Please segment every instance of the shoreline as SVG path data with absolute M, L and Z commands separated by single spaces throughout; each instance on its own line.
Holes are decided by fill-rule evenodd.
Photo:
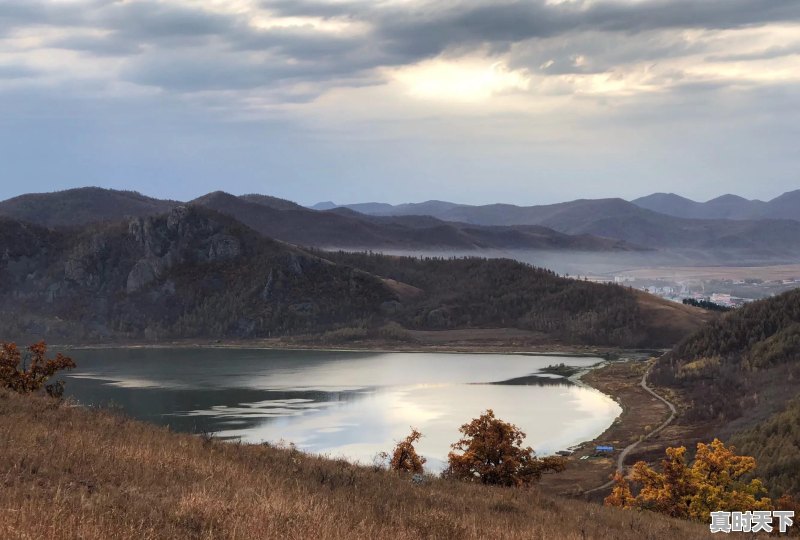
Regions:
M 295 351 L 341 352 L 362 353 L 431 353 L 454 354 L 497 354 L 562 357 L 597 357 L 605 361 L 615 361 L 627 356 L 636 355 L 653 355 L 663 349 L 606 347 L 600 346 L 566 345 L 553 343 L 534 346 L 502 345 L 487 343 L 464 344 L 460 343 L 442 344 L 367 342 L 345 345 L 326 343 L 296 343 L 283 341 L 269 342 L 261 341 L 244 341 L 212 342 L 200 341 L 144 342 L 139 341 L 100 343 L 49 343 L 48 347 L 52 349 L 60 348 L 69 350 L 136 349 L 213 349 Z

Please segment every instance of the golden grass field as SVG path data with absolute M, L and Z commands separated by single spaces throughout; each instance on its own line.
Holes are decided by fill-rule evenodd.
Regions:
M 647 539 L 700 538 L 710 536 L 706 525 L 677 521 L 653 514 L 613 509 L 586 502 L 548 496 L 535 489 L 496 488 L 435 479 L 416 486 L 406 477 L 382 470 L 306 455 L 296 450 L 226 442 L 174 432 L 129 419 L 116 412 L 92 410 L 42 397 L 16 395 L 0 389 L 0 539 L 80 538 L 91 539 L 212 538 L 404 538 Z

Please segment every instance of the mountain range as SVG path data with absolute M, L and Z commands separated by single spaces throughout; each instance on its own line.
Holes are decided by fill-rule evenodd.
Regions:
M 476 206 L 437 201 L 392 206 L 380 203 L 347 204 L 344 208 L 376 216 L 425 215 L 447 221 L 462 222 L 482 226 L 543 226 L 568 235 L 584 234 L 617 239 L 631 244 L 653 248 L 743 249 L 762 256 L 800 254 L 800 217 L 796 211 L 800 206 L 800 191 L 794 191 L 763 204 L 775 210 L 763 212 L 766 217 L 757 219 L 744 219 L 745 214 L 739 212 L 737 219 L 724 219 L 710 215 L 699 217 L 675 216 L 677 205 L 669 208 L 664 203 L 664 213 L 644 206 L 649 205 L 655 207 L 663 198 L 659 194 L 632 202 L 617 198 L 588 200 L 584 199 L 548 205 L 530 206 L 499 204 Z M 723 197 L 712 205 L 722 206 L 727 198 Z M 329 207 L 331 203 L 323 203 L 323 207 Z
M 697 202 L 672 193 L 656 193 L 631 201 L 636 205 L 649 210 L 677 217 L 696 219 L 721 219 L 742 220 L 765 219 L 781 219 L 800 220 L 800 189 L 783 194 L 769 201 L 749 200 L 739 196 L 728 194 L 712 199 L 706 202 Z
M 471 224 L 446 222 L 432 217 L 410 216 L 380 218 L 343 209 L 328 211 L 311 210 L 290 201 L 262 195 L 236 196 L 219 191 L 198 198 L 188 203 L 209 208 L 232 217 L 267 237 L 302 246 L 351 249 L 443 250 L 508 249 L 564 249 L 590 251 L 638 250 L 643 248 L 622 241 L 585 234 L 569 235 L 541 226 L 478 226 Z M 92 188 L 80 188 L 60 192 L 24 195 L 0 202 L 0 215 L 46 227 L 78 227 L 92 223 L 117 221 L 126 217 L 146 217 L 163 213 L 182 203 L 151 198 L 132 192 Z
M 800 220 L 800 189 L 783 194 L 769 201 L 749 200 L 736 195 L 726 194 L 705 202 L 697 202 L 673 193 L 656 193 L 629 201 L 634 205 L 647 210 L 675 217 L 691 219 L 719 219 L 742 220 L 775 219 Z M 526 207 L 504 204 L 496 204 L 480 206 L 464 205 L 444 201 L 433 200 L 420 203 L 410 203 L 395 205 L 383 203 L 364 203 L 337 205 L 331 201 L 321 202 L 311 207 L 322 211 L 345 207 L 362 213 L 374 215 L 429 215 L 448 220 L 487 224 L 503 224 L 507 225 L 540 223 L 561 210 L 564 205 L 588 204 L 597 201 L 586 201 L 578 200 L 560 204 Z M 621 199 L 606 199 L 617 203 L 626 202 Z
M 666 346 L 687 335 L 709 317 L 707 313 L 622 287 L 559 277 L 552 272 L 507 259 L 397 257 L 359 253 L 311 251 L 268 238 L 231 217 L 199 204 L 174 206 L 164 214 L 54 229 L 0 217 L 0 334 L 6 339 L 45 339 L 58 342 L 159 341 L 169 339 L 253 339 L 311 334 L 330 341 L 375 335 L 383 339 L 411 340 L 410 331 L 510 328 L 523 330 L 543 342 L 624 346 Z
M 486 249 L 557 250 L 609 252 L 666 249 L 728 250 L 747 254 L 747 259 L 796 258 L 800 252 L 800 219 L 795 211 L 799 206 L 800 191 L 790 192 L 768 202 L 750 201 L 732 196 L 724 196 L 705 203 L 698 203 L 672 195 L 656 194 L 631 202 L 619 198 L 578 200 L 550 205 L 526 206 L 503 204 L 472 206 L 441 201 L 396 205 L 369 203 L 337 206 L 330 202 L 308 208 L 287 200 L 256 194 L 237 196 L 217 191 L 187 202 L 155 199 L 133 192 L 91 188 L 81 188 L 62 192 L 24 195 L 0 202 L 0 215 L 50 228 L 83 226 L 92 223 L 117 221 L 126 217 L 146 217 L 161 214 L 182 203 L 203 206 L 230 216 L 267 237 L 297 245 L 330 249 L 369 250 L 465 251 Z M 744 219 L 753 213 L 764 217 Z

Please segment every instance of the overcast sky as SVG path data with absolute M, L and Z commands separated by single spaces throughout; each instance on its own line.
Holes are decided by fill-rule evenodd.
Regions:
M 125 0 L 0 0 L 0 199 L 24 193 L 90 185 L 137 190 L 152 196 L 188 199 L 219 188 L 233 193 L 267 193 L 307 204 L 322 200 L 408 202 L 438 198 L 467 203 L 508 202 L 530 204 L 613 196 L 632 198 L 656 191 L 676 192 L 701 201 L 728 192 L 765 200 L 800 187 L 800 0 L 338 0 Z

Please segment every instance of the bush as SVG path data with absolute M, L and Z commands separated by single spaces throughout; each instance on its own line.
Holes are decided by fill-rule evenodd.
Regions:
M 404 472 L 419 473 L 423 473 L 423 466 L 426 461 L 424 457 L 419 456 L 415 450 L 414 443 L 419 441 L 422 436 L 416 428 L 412 428 L 411 434 L 397 444 L 393 452 L 391 460 L 389 465 L 392 470 Z
M 516 487 L 529 485 L 539 480 L 544 472 L 560 472 L 565 469 L 566 461 L 560 457 L 552 457 L 538 458 L 531 447 L 522 447 L 525 434 L 516 426 L 496 418 L 493 411 L 489 409 L 483 415 L 462 426 L 460 430 L 464 437 L 452 445 L 453 452 L 448 455 L 449 466 L 444 472 L 444 476 L 480 483 Z
M 711 444 L 698 443 L 695 460 L 691 466 L 687 464 L 685 447 L 670 448 L 666 450 L 666 459 L 661 460 L 661 472 L 657 471 L 640 461 L 634 465 L 630 479 L 639 490 L 635 497 L 627 479 L 618 472 L 614 478 L 614 487 L 611 493 L 605 500 L 605 505 L 649 510 L 679 518 L 703 521 L 707 520 L 711 511 L 768 510 L 772 508 L 771 500 L 762 496 L 767 493 L 759 479 L 746 480 L 756 466 L 755 458 L 737 455 L 734 447 L 727 447 L 716 438 Z
M 65 369 L 74 369 L 76 365 L 73 360 L 58 353 L 55 358 L 46 359 L 47 345 L 42 341 L 26 348 L 28 352 L 25 358 L 14 343 L 0 343 L 0 385 L 18 393 L 31 393 L 44 388 L 48 394 L 54 397 L 60 397 L 63 393 L 63 382 L 59 381 L 51 384 L 45 384 L 56 372 Z

